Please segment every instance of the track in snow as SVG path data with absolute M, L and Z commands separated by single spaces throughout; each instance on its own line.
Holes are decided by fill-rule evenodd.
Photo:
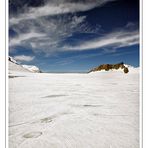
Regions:
M 47 74 L 41 73 L 41 74 L 22 72 L 11 72 L 11 77 L 9 80 L 9 147 L 12 148 L 138 148 L 139 146 L 139 76 L 138 72 L 132 72 L 128 74 L 124 74 L 121 72 L 105 72 L 86 74 Z

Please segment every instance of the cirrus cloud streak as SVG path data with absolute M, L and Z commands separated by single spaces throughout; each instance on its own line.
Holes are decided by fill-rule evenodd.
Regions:
M 64 48 L 68 50 L 85 50 L 96 49 L 100 48 L 107 47 L 111 49 L 115 49 L 123 47 L 131 46 L 134 45 L 139 44 L 139 31 L 137 30 L 133 31 L 129 31 L 124 30 L 120 31 L 117 31 L 109 33 L 105 35 L 104 36 L 93 40 L 81 42 L 82 43 L 75 46 L 65 46 Z
M 35 8 L 37 7 L 29 7 L 26 12 L 22 13 L 16 17 L 12 16 L 9 21 L 10 23 L 10 25 L 18 24 L 21 20 L 22 21 L 33 19 L 36 19 L 40 17 L 49 16 L 64 14 L 69 13 L 73 13 L 87 11 L 92 9 L 96 7 L 100 7 L 105 4 L 112 1 L 116 1 L 114 0 L 93 0 L 77 1 L 78 2 L 71 1 L 71 2 L 67 0 L 56 0 L 54 1 L 48 1 L 42 6 Z
M 14 59 L 20 62 L 24 61 L 22 62 L 26 61 L 24 62 L 29 62 L 33 60 L 34 60 L 35 57 L 33 56 L 19 55 L 18 56 L 14 56 Z

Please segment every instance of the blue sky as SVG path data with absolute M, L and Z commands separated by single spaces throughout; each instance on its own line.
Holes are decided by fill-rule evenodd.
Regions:
M 18 0 L 11 0 L 9 6 L 9 11 L 10 15 L 9 20 L 9 54 L 15 58 L 19 63 L 23 64 L 36 65 L 42 70 L 48 72 L 86 72 L 94 67 L 104 63 L 114 63 L 123 62 L 132 65 L 136 67 L 139 66 L 139 0 L 53 0 L 22 0 L 21 2 Z

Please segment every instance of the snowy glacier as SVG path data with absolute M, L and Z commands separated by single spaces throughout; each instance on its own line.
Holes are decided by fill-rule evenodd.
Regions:
M 32 73 L 22 70 L 15 71 L 11 70 L 9 74 L 10 78 L 9 79 L 9 148 L 139 148 L 139 70 L 132 68 L 127 75 L 120 71 L 99 72 L 95 72 L 87 74 L 83 73 L 52 74 L 48 73 Z

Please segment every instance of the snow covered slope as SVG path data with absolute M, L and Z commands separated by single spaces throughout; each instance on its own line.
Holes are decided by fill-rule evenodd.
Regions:
M 138 72 L 136 71 L 141 72 L 139 70 L 141 69 L 138 67 L 134 67 L 130 65 L 124 64 L 129 70 L 129 72 Z
M 30 71 L 24 68 L 19 64 L 11 57 L 9 57 L 9 64 L 8 62 L 9 66 L 9 73 L 18 72 L 16 71 L 21 72 L 28 72 Z
M 15 59 L 10 56 L 9 57 L 9 61 L 13 63 L 18 64 Z
M 122 72 L 108 71 L 110 72 L 99 72 L 87 74 L 56 74 L 34 73 L 27 73 L 21 72 L 16 74 L 17 76 L 9 79 L 9 148 L 139 148 L 139 70 L 125 74 Z
M 32 72 L 40 73 L 41 71 L 37 66 L 31 65 L 21 65 L 26 69 L 27 69 Z
M 31 65 L 24 65 L 18 64 L 16 60 L 12 57 L 9 56 L 9 70 L 10 74 L 12 71 L 19 72 L 29 72 L 40 73 L 41 71 L 37 66 Z

